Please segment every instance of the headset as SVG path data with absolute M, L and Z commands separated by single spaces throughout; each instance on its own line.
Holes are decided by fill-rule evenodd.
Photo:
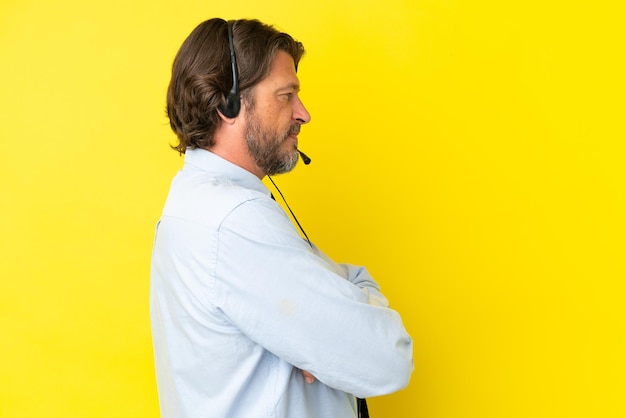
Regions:
M 239 85 L 237 64 L 234 46 L 233 33 L 233 24 L 226 22 L 227 23 L 231 65 L 233 83 L 229 93 L 225 98 L 225 102 L 219 106 L 219 110 L 226 118 L 234 118 L 239 114 L 240 106 Z

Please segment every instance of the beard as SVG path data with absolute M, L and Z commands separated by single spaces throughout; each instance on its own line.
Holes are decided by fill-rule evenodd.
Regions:
M 273 175 L 285 173 L 291 171 L 297 164 L 299 155 L 295 146 L 294 148 L 285 150 L 284 145 L 290 135 L 294 133 L 298 133 L 300 129 L 300 124 L 293 124 L 286 132 L 281 133 L 271 129 L 262 127 L 261 122 L 252 112 L 249 112 L 245 135 L 249 152 L 258 167 L 261 168 L 266 175 Z

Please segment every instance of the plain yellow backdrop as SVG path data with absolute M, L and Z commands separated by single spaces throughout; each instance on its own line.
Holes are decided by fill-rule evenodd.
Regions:
M 175 141 L 163 111 L 172 58 L 183 40 L 198 23 L 210 17 L 256 17 L 296 36 L 308 50 L 300 68 L 303 99 L 313 118 L 302 130 L 300 144 L 314 162 L 276 180 L 311 239 L 337 260 L 368 265 L 414 338 L 415 372 L 407 390 L 369 401 L 373 418 L 626 417 L 626 365 L 625 252 L 626 222 L 624 10 L 619 1 L 362 0 L 177 2 L 151 1 L 3 0 L 0 9 L 0 257 L 0 418 L 57 417 L 158 417 L 148 313 L 149 262 L 153 233 L 171 179 L 183 160 L 167 146 Z

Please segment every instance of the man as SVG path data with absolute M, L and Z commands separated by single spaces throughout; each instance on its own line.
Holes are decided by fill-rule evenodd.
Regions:
M 365 268 L 335 263 L 301 236 L 261 181 L 264 176 L 291 171 L 298 161 L 298 134 L 301 126 L 311 119 L 299 96 L 299 82 L 295 71 L 304 51 L 301 43 L 256 20 L 226 21 L 214 18 L 199 25 L 184 42 L 175 59 L 168 94 L 168 117 L 180 143 L 175 148 L 186 155 L 184 167 L 175 177 L 156 232 L 151 271 L 151 314 L 158 388 L 162 417 L 215 417 L 337 418 L 357 417 L 357 398 L 387 394 L 405 387 L 412 371 L 412 343 L 398 314 L 392 310 Z

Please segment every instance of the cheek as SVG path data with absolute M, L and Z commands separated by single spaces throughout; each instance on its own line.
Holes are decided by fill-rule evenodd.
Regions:
M 268 104 L 262 108 L 262 111 L 257 111 L 257 115 L 262 125 L 268 128 L 271 128 L 279 132 L 282 132 L 289 129 L 293 123 L 292 115 L 293 115 L 291 106 L 284 104 Z
M 293 112 L 291 107 L 290 106 L 287 108 L 282 110 L 281 113 L 281 118 L 280 116 L 281 123 L 289 127 L 294 123 L 293 116 Z
M 290 129 L 292 122 L 290 115 L 290 113 L 284 112 L 278 112 L 273 114 L 268 115 L 268 118 L 264 121 L 266 121 L 266 126 L 270 127 L 278 133 L 282 133 L 287 130 Z

